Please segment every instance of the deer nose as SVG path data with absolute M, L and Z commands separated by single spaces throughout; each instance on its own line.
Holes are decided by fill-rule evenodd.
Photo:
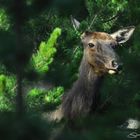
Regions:
M 119 64 L 117 68 L 118 71 L 121 71 L 123 67 L 123 64 Z
M 122 70 L 122 64 L 117 62 L 118 61 L 112 60 L 111 64 L 113 68 L 119 71 Z

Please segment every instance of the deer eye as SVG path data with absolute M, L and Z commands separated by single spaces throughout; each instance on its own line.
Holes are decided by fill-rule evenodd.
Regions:
M 91 49 L 92 48 L 95 46 L 93 43 L 89 43 L 88 45 Z

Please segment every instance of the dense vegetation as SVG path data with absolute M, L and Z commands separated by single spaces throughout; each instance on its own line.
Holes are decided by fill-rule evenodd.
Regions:
M 136 28 L 134 35 L 127 43 L 116 50 L 121 57 L 124 64 L 123 71 L 121 74 L 113 76 L 108 75 L 105 80 L 103 88 L 101 89 L 102 101 L 104 105 L 107 101 L 107 107 L 101 112 L 97 112 L 95 116 L 86 120 L 77 120 L 78 127 L 85 127 L 84 131 L 79 133 L 65 128 L 60 135 L 60 139 L 98 139 L 108 139 L 125 140 L 130 131 L 128 130 L 120 130 L 117 126 L 122 124 L 129 118 L 139 118 L 140 114 L 140 88 L 139 84 L 140 74 L 140 46 L 139 48 L 140 41 L 139 37 L 140 33 L 140 20 L 139 16 L 140 12 L 140 0 L 78 0 L 52 0 L 48 1 L 42 0 L 1 0 L 0 3 L 0 115 L 0 138 L 5 139 L 48 139 L 51 130 L 53 126 L 41 118 L 43 113 L 53 109 L 60 104 L 62 95 L 67 92 L 77 78 L 79 65 L 82 55 L 82 46 L 78 35 L 87 29 L 94 31 L 104 31 L 110 33 L 115 31 L 123 27 L 134 25 Z M 72 25 L 70 19 L 71 15 L 80 21 L 81 23 L 79 30 L 75 30 Z

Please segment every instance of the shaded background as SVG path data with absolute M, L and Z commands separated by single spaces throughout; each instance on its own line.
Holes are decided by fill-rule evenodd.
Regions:
M 139 48 L 140 40 L 139 38 L 140 34 L 140 0 L 78 0 L 52 0 L 48 1 L 42 0 L 1 0 L 0 3 L 0 114 L 0 138 L 5 139 L 48 139 L 53 125 L 48 124 L 46 120 L 42 120 L 42 116 L 41 114 L 55 108 L 61 101 L 61 95 L 71 87 L 73 82 L 77 79 L 79 63 L 80 63 L 82 55 L 82 46 L 79 38 L 71 23 L 70 18 L 71 15 L 82 23 L 79 29 L 80 33 L 84 31 L 91 25 L 91 31 L 102 31 L 110 33 L 115 31 L 123 27 L 134 25 L 136 29 L 132 38 L 127 43 L 116 50 L 120 56 L 124 65 L 123 72 L 119 75 L 112 76 L 108 75 L 104 82 L 103 88 L 101 89 L 102 101 L 107 107 L 102 112 L 98 112 L 93 118 L 88 118 L 88 120 L 77 120 L 77 125 L 85 130 L 74 131 L 66 129 L 63 131 L 58 139 L 108 139 L 128 139 L 126 137 L 130 130 L 120 130 L 117 126 L 121 125 L 129 118 L 140 118 L 140 46 Z M 45 57 L 44 62 L 45 67 L 42 72 L 37 66 L 43 61 L 41 57 Z M 44 47 L 49 47 L 41 52 L 39 48 L 43 42 L 45 42 Z M 35 66 L 32 60 L 35 54 Z M 55 32 L 57 26 L 60 30 Z M 53 36 L 57 36 L 55 40 Z

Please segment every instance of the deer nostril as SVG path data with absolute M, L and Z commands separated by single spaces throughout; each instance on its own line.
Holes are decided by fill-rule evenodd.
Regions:
M 121 71 L 123 67 L 123 64 L 121 63 L 116 62 L 118 61 L 112 60 L 111 65 L 112 63 L 112 68 L 118 70 L 116 71 Z
M 121 63 L 119 66 L 118 64 L 117 70 L 120 71 L 122 70 L 123 66 Z
M 118 63 L 114 60 L 113 59 L 111 63 L 113 68 L 117 68 L 118 67 Z

